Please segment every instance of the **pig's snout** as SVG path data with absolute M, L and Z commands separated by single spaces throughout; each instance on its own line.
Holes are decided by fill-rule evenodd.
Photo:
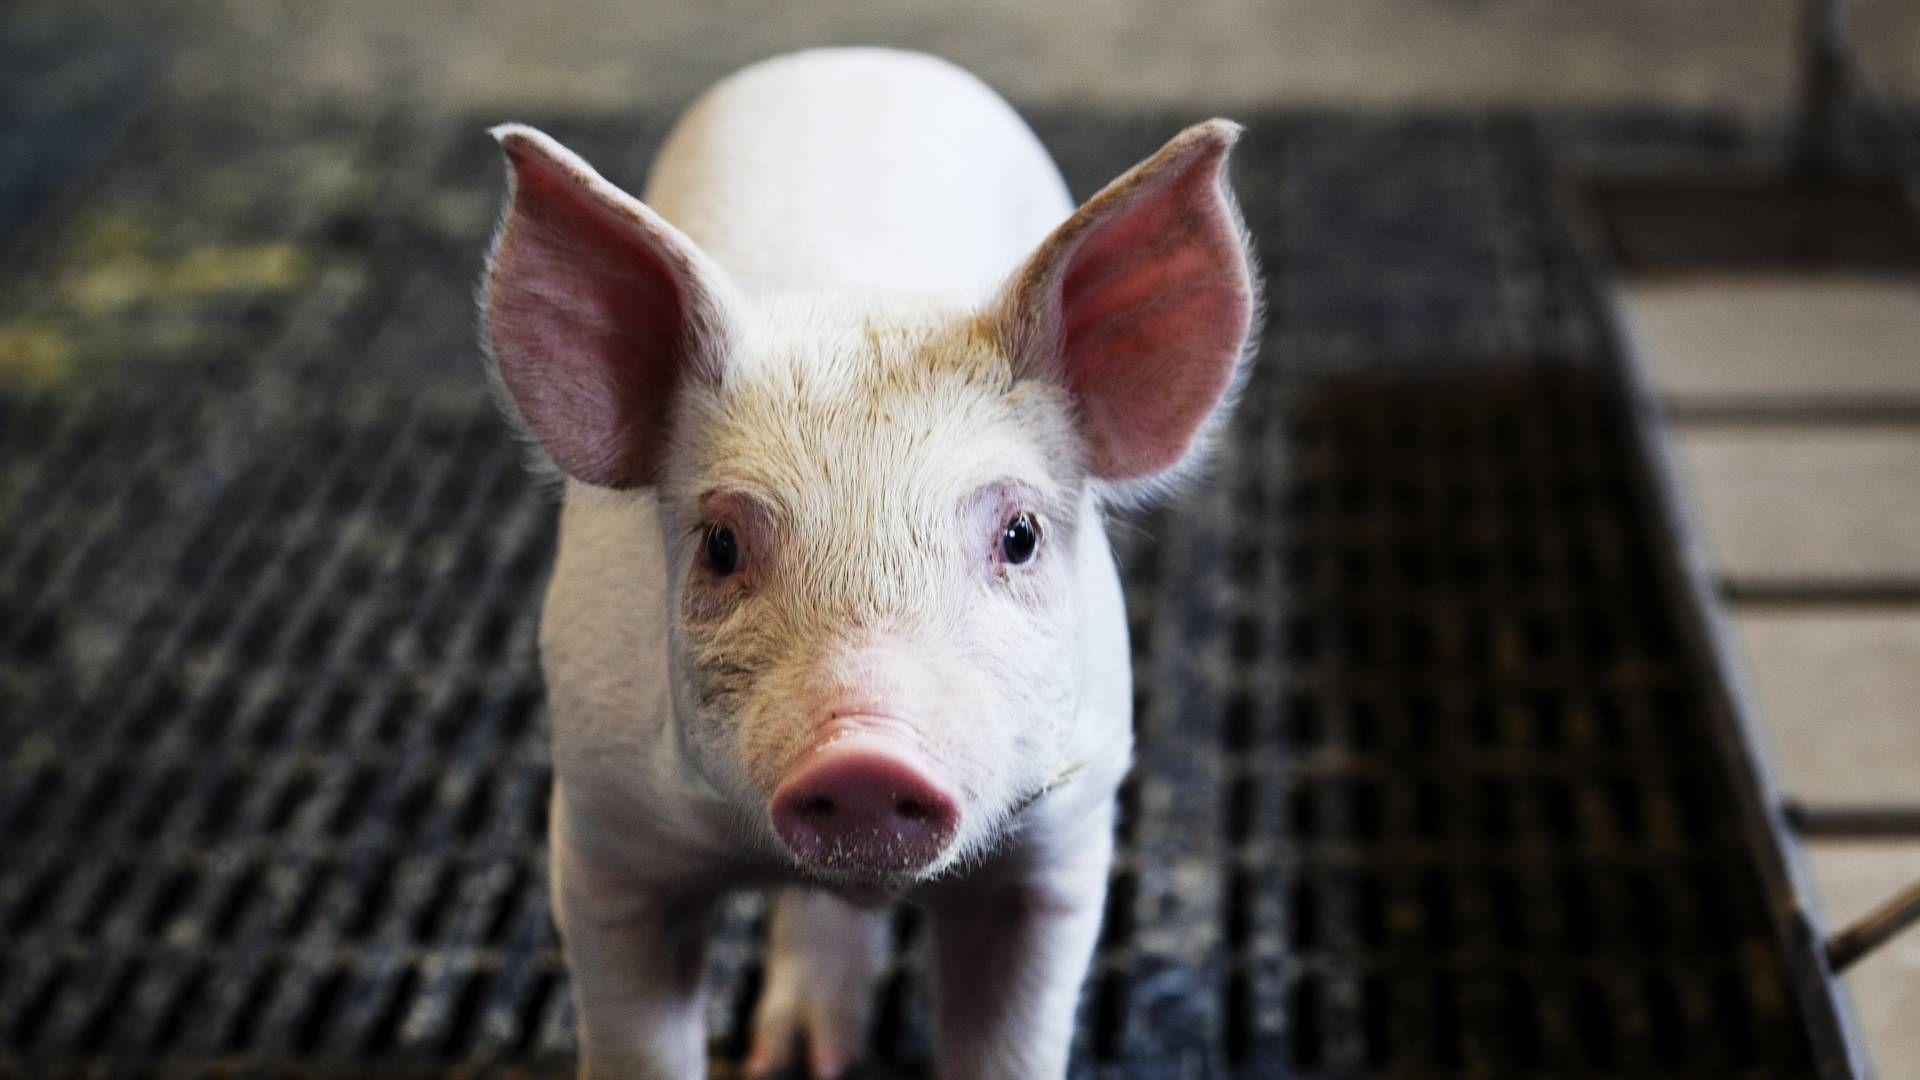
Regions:
M 936 861 L 953 838 L 960 823 L 959 804 L 905 746 L 886 736 L 855 734 L 831 743 L 802 759 L 776 788 L 770 811 L 778 835 L 803 864 L 822 870 L 859 873 L 895 873 L 921 870 Z

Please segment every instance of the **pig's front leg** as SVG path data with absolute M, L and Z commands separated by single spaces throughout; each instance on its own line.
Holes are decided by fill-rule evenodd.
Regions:
M 1080 830 L 1075 841 L 1048 844 L 1003 868 L 989 866 L 940 895 L 932 912 L 939 1073 L 943 1080 L 1036 1080 L 1061 1077 L 1066 1072 L 1076 1006 L 1101 923 L 1112 848 L 1109 820 L 1101 814 L 1097 829 Z
M 697 1080 L 707 1074 L 702 976 L 714 896 L 640 884 L 592 866 L 566 845 L 556 812 L 551 864 L 553 907 L 571 974 L 580 1042 L 580 1076 L 589 1080 Z
M 752 1046 L 745 1068 L 749 1078 L 787 1072 L 801 1060 L 795 1055 L 803 1043 L 807 1073 L 819 1080 L 832 1080 L 845 1072 L 861 1055 L 876 982 L 885 963 L 888 947 L 888 909 L 858 906 L 827 892 L 792 886 L 773 896 L 765 985 L 755 1011 Z

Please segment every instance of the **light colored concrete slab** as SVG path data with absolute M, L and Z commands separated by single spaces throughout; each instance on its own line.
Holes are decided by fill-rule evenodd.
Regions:
M 1844 977 L 1844 984 L 1878 1075 L 1883 1078 L 1920 1077 L 1920 984 L 1920 928 L 1912 928 L 1860 961 Z M 1838 930 L 1915 881 L 1920 881 L 1920 841 L 1818 841 L 1806 847 L 1830 931 Z
M 1625 290 L 1628 319 L 1651 380 L 1662 393 L 1684 403 L 1730 398 L 1795 396 L 1824 397 L 1920 396 L 1920 278 L 1742 276 L 1651 280 L 1630 283 Z
M 1789 795 L 1809 801 L 1911 800 L 1920 796 L 1920 612 L 1851 611 L 1843 609 L 1817 612 L 1739 607 L 1732 614 L 1771 757 Z
M 1920 429 L 1870 429 L 1690 426 L 1682 424 L 1672 431 L 1695 511 L 1719 575 L 1744 581 L 1920 577 Z

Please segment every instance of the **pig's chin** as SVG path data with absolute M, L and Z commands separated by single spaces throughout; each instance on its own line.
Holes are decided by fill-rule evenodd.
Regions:
M 915 873 L 890 873 L 882 871 L 824 870 L 795 860 L 794 868 L 801 878 L 857 904 L 873 906 L 889 903 L 908 895 L 927 881 L 940 875 L 940 870 Z

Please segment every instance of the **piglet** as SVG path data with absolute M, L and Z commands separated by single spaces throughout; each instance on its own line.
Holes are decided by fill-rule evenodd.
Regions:
M 539 633 L 553 726 L 551 898 L 574 979 L 583 1076 L 689 1079 L 706 1073 L 702 952 L 717 900 L 734 888 L 773 888 L 769 951 L 746 1071 L 838 1076 L 860 1055 L 872 992 L 887 955 L 887 902 L 923 904 L 930 925 L 939 1072 L 949 1078 L 1060 1077 L 1066 1068 L 1074 1011 L 1103 910 L 1116 789 L 1131 761 L 1131 690 L 1123 598 L 1103 522 L 1110 508 L 1155 495 L 1194 466 L 1249 360 L 1257 281 L 1225 171 L 1238 126 L 1218 119 L 1191 127 L 1075 210 L 1055 165 L 1012 109 L 974 77 L 936 58 L 886 50 L 835 49 L 778 57 L 728 77 L 689 108 L 657 156 L 643 203 L 539 130 L 512 124 L 493 129 L 511 169 L 511 192 L 484 279 L 483 330 L 500 402 L 564 485 L 559 547 Z

